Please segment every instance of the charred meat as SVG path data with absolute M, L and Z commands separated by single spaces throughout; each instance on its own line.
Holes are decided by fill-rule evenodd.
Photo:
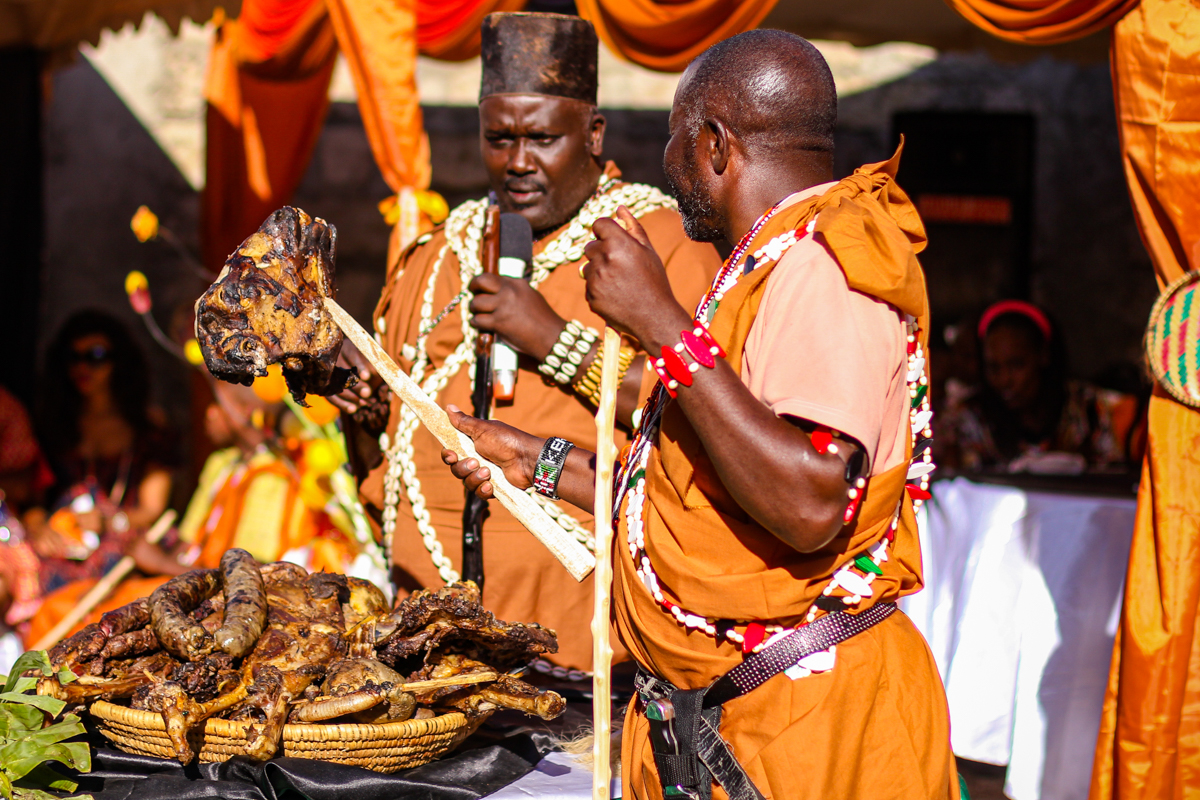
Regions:
M 350 371 L 334 367 L 344 336 L 323 306 L 323 297 L 335 297 L 334 269 L 337 233 L 333 226 L 294 207 L 286 206 L 273 213 L 229 258 L 217 280 L 196 303 L 196 333 L 208 370 L 219 379 L 249 386 L 256 376 L 266 376 L 268 365 L 279 363 L 295 400 L 304 406 L 305 394 L 335 394 L 354 380 Z

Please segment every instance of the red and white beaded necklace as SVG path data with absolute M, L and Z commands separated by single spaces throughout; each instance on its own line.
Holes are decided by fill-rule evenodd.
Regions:
M 665 597 L 645 546 L 645 473 L 668 394 L 661 382 L 647 399 L 630 453 L 618 476 L 615 508 L 618 514 L 626 497 L 627 544 L 638 575 L 654 600 L 682 626 L 734 642 L 746 653 L 757 652 L 792 630 L 776 624 L 715 619 L 692 613 Z M 926 439 L 931 436 L 928 385 L 924 356 L 915 320 L 909 316 L 905 321 L 907 340 L 907 381 L 911 405 L 909 418 L 914 458 L 907 475 L 906 490 L 917 509 L 928 496 L 929 475 L 934 469 Z M 884 538 L 835 572 L 815 603 L 810 606 L 802 626 L 815 620 L 819 613 L 851 608 L 872 595 L 871 583 L 882 573 L 881 563 L 888 560 L 887 548 L 894 539 L 903 502 L 901 498 Z M 777 205 L 762 216 L 741 240 L 698 305 L 694 318 L 698 321 L 711 318 L 724 294 L 740 279 L 738 264 L 754 237 L 777 210 Z M 805 231 L 787 231 L 769 242 L 753 254 L 757 264 L 777 261 L 786 250 L 812 232 L 815 222 L 811 220 Z M 787 671 L 792 678 L 833 669 L 834 649 L 810 655 Z M 863 498 L 866 481 L 861 478 L 849 489 L 845 523 L 851 522 Z M 814 443 L 821 452 L 837 452 L 828 431 L 822 436 L 814 435 Z M 846 596 L 833 596 L 840 587 Z

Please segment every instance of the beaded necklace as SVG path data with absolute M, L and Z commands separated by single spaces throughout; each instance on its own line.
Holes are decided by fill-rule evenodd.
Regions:
M 486 204 L 485 199 L 460 204 L 447 219 L 445 227 L 446 243 L 437 255 L 423 293 L 416 343 L 402 345 L 402 354 L 413 363 L 409 376 L 434 400 L 456 374 L 466 366 L 473 377 L 475 330 L 470 324 L 470 315 L 463 303 L 464 289 L 435 317 L 432 307 L 436 284 L 448 252 L 452 252 L 458 261 L 460 286 L 465 287 L 482 269 L 480 254 Z M 382 434 L 379 443 L 389 462 L 384 478 L 383 530 L 386 550 L 390 556 L 397 515 L 397 506 L 402 490 L 409 501 L 422 540 L 441 579 L 450 584 L 461 577 L 443 548 L 424 497 L 413 456 L 412 442 L 420 422 L 410 408 L 403 405 L 394 435 Z M 625 205 L 637 218 L 661 208 L 675 208 L 674 201 L 655 188 L 640 184 L 619 184 L 608 174 L 600 177 L 595 192 L 566 227 L 535 256 L 530 284 L 535 288 L 558 267 L 582 258 L 584 246 L 592 239 L 591 227 L 599 217 L 613 216 L 620 205 Z M 460 311 L 462 340 L 441 366 L 426 374 L 431 362 L 426 347 L 431 332 L 456 306 Z M 559 525 L 591 550 L 595 549 L 593 533 L 553 501 L 534 494 L 535 498 Z
M 793 630 L 777 624 L 716 619 L 689 612 L 665 596 L 647 550 L 645 538 L 645 475 L 653 443 L 656 439 L 667 395 L 660 381 L 649 396 L 628 458 L 619 472 L 615 513 L 620 514 L 623 501 L 627 528 L 627 544 L 639 578 L 659 607 L 686 629 L 698 630 L 715 639 L 723 638 L 740 646 L 744 653 L 758 652 Z M 926 362 L 914 317 L 905 316 L 907 382 L 910 401 L 909 418 L 913 459 L 907 474 L 906 490 L 917 510 L 928 495 L 929 476 L 934 468 L 928 443 L 932 413 L 929 402 Z M 904 498 L 900 500 L 883 539 L 835 571 L 819 598 L 810 606 L 801 625 L 813 622 L 821 613 L 852 608 L 872 595 L 871 583 L 882 573 L 881 564 L 888 560 L 888 546 L 894 541 Z M 777 209 L 776 205 L 759 219 L 730 255 L 697 308 L 694 319 L 711 318 L 721 298 L 740 278 L 735 267 L 756 234 Z M 804 233 L 791 230 L 774 238 L 753 254 L 757 265 L 778 260 L 789 248 L 814 231 L 815 219 L 809 222 Z M 785 672 L 794 679 L 834 668 L 836 647 L 807 656 Z M 838 588 L 847 594 L 834 596 Z

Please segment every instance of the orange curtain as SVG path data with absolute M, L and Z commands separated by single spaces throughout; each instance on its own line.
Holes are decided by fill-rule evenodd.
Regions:
M 429 146 L 424 130 L 416 82 L 417 39 L 416 0 L 325 0 L 340 47 L 352 73 L 366 133 L 377 163 L 387 184 L 397 193 L 400 213 L 389 244 L 388 264 L 396 252 L 419 234 L 419 214 L 415 191 L 428 188 L 430 180 Z
M 1084 37 L 1110 26 L 1138 4 L 1138 0 L 1010 0 L 1006 2 L 996 2 L 992 0 L 945 0 L 949 5 L 978 27 L 1002 39 L 1023 44 L 1056 44 Z
M 211 51 L 205 90 L 207 109 L 206 185 L 203 193 L 201 219 L 203 261 L 209 269 L 218 270 L 229 253 L 273 211 L 287 202 L 302 178 L 321 129 L 328 103 L 328 88 L 338 49 L 321 0 L 243 0 L 241 18 L 221 23 Z
M 599 37 L 612 51 L 644 67 L 664 72 L 682 72 L 690 61 L 716 42 L 756 27 L 772 9 L 778 0 L 664 0 L 577 0 L 579 15 L 594 24 Z
M 447 61 L 465 61 L 480 54 L 480 27 L 483 19 L 488 13 L 520 11 L 526 6 L 526 0 L 417 0 L 417 42 L 420 52 L 424 55 Z
M 1150 404 L 1149 446 L 1139 491 L 1138 514 L 1127 576 L 1122 619 L 1115 646 L 1093 773 L 1091 800 L 1145 800 L 1194 796 L 1200 783 L 1200 414 L 1157 391 Z M 1114 27 L 1111 58 L 1124 165 L 1139 228 L 1161 285 L 1200 267 L 1200 8 L 1191 0 L 1144 0 Z

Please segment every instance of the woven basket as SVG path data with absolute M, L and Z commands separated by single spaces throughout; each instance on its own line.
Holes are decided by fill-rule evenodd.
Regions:
M 1189 272 L 1166 287 L 1152 309 L 1144 341 L 1144 350 L 1147 363 L 1158 384 L 1176 400 L 1192 408 L 1200 408 L 1200 307 L 1200 272 Z
M 284 726 L 281 755 L 325 761 L 362 767 L 381 773 L 389 773 L 426 764 L 449 752 L 478 727 L 483 718 L 470 721 L 461 713 L 453 712 L 432 718 L 380 724 L 289 724 Z M 174 759 L 175 752 L 166 733 L 163 720 L 160 714 L 97 701 L 89 709 L 100 732 L 120 749 L 130 753 Z M 202 727 L 190 733 L 190 740 L 201 762 L 221 762 L 245 753 L 247 723 L 209 718 Z

